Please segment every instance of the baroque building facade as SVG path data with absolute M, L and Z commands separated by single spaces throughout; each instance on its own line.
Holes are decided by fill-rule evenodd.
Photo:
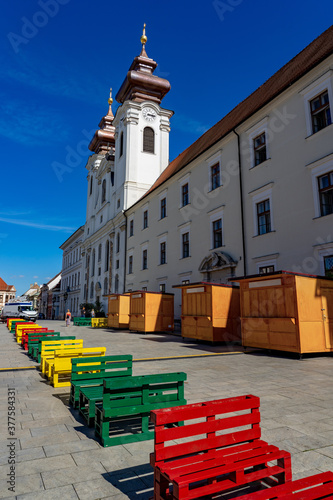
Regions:
M 141 54 L 135 58 L 116 97 L 120 105 L 113 117 L 111 96 L 108 113 L 101 121 L 90 146 L 93 153 L 87 164 L 88 175 L 87 212 L 82 245 L 83 286 L 81 290 L 82 302 L 94 302 L 98 297 L 107 308 L 107 294 L 143 289 L 175 293 L 175 315 L 180 317 L 180 293 L 173 285 L 197 281 L 227 282 L 230 277 L 270 272 L 284 269 L 311 274 L 328 274 L 333 272 L 333 127 L 331 119 L 333 100 L 333 30 L 332 26 L 308 46 L 169 164 L 169 135 L 172 112 L 161 107 L 162 99 L 170 89 L 169 82 L 154 75 L 156 64 L 145 51 L 146 37 L 143 33 Z
M 67 309 L 70 309 L 72 316 L 81 316 L 81 310 L 80 306 L 81 302 L 82 263 L 82 246 L 84 231 L 84 226 L 80 226 L 60 247 L 63 252 L 62 267 L 60 289 L 58 295 L 55 295 L 56 311 L 56 316 L 64 320 Z

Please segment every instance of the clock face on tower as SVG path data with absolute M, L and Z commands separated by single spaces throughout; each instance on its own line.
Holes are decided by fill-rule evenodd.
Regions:
M 145 120 L 149 122 L 153 122 L 156 118 L 157 115 L 154 109 L 150 107 L 146 107 L 142 110 L 142 114 Z

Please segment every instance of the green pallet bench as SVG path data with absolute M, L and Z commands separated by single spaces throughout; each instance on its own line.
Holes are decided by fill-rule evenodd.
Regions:
M 63 336 L 59 335 L 58 337 L 47 337 L 39 339 L 33 346 L 32 344 L 31 355 L 32 359 L 33 359 L 39 363 L 41 363 L 41 356 L 42 342 L 48 341 L 71 340 L 76 340 L 76 336 Z
M 79 404 L 80 389 L 84 387 L 100 387 L 103 394 L 103 380 L 109 378 L 128 376 L 132 376 L 132 355 L 117 355 L 113 356 L 92 357 L 84 359 L 84 363 L 81 358 L 73 358 L 72 361 L 71 386 L 70 399 L 70 403 L 75 409 Z M 95 417 L 95 411 L 93 406 L 93 421 Z
M 121 377 L 116 380 L 103 380 L 103 396 L 102 403 L 95 406 L 95 434 L 100 440 L 104 447 L 151 439 L 154 437 L 154 432 L 149 425 L 149 415 L 151 410 L 156 409 L 176 406 L 186 404 L 184 397 L 184 383 L 186 379 L 186 373 L 180 372 L 176 373 L 166 373 L 129 377 Z
M 56 332 L 48 330 L 46 332 L 40 331 L 41 332 L 29 333 L 28 335 L 24 340 L 24 347 L 30 357 L 32 353 L 33 346 L 38 345 L 39 340 L 46 340 L 59 339 L 60 335 L 60 332 Z
M 87 318 L 75 317 L 73 320 L 75 326 L 91 326 L 91 318 Z

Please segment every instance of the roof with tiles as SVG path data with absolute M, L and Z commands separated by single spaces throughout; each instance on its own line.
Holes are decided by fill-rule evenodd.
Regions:
M 267 104 L 326 58 L 333 53 L 333 26 L 331 26 L 310 44 L 279 70 L 254 92 L 239 104 L 222 119 L 206 132 L 196 141 L 171 162 L 157 179 L 150 189 L 140 198 L 137 203 L 143 199 L 160 186 L 167 180 L 179 171 L 242 123 Z

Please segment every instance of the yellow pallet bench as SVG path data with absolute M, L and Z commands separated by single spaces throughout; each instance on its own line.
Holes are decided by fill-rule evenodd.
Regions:
M 97 328 L 106 327 L 108 326 L 107 322 L 107 318 L 92 318 L 91 320 L 91 324 L 92 328 Z
M 41 358 L 40 369 L 43 375 L 44 373 L 45 375 L 46 363 L 49 359 L 53 359 L 55 350 L 63 349 L 64 350 L 72 348 L 83 348 L 83 339 L 77 339 L 73 340 L 69 339 L 67 340 L 61 340 L 41 341 L 41 346 L 40 352 Z
M 22 319 L 16 318 L 12 318 L 8 320 L 8 328 L 10 332 L 12 329 L 12 324 L 14 321 L 17 322 L 21 322 L 25 321 Z
M 53 360 L 49 360 L 48 364 L 49 370 L 49 377 L 51 384 L 55 387 L 67 387 L 71 385 L 72 361 L 73 358 L 86 358 L 105 356 L 106 352 L 106 347 L 88 347 L 86 348 L 69 350 L 64 352 L 55 351 L 55 355 Z M 83 370 L 84 368 L 84 363 L 80 363 Z M 92 363 L 87 362 L 87 366 Z
M 22 330 L 28 330 L 33 329 L 31 330 L 38 328 L 42 328 L 41 325 L 35 324 L 35 323 L 33 324 L 21 324 L 23 325 L 17 324 L 16 327 L 16 339 L 17 343 L 21 344 L 22 342 Z

